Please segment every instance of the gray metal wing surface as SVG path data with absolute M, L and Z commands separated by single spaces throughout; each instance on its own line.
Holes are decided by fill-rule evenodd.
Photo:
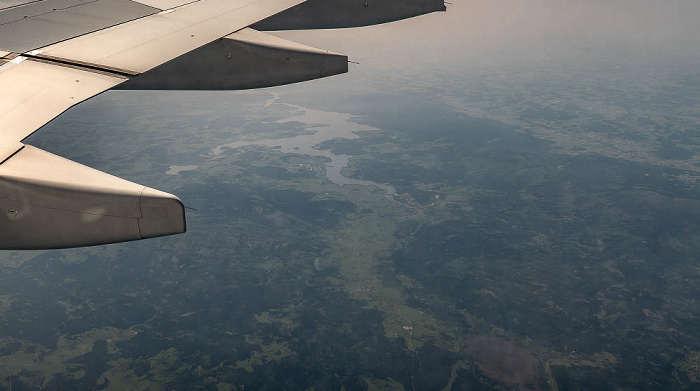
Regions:
M 186 231 L 184 207 L 176 196 L 112 176 L 25 144 L 23 140 L 69 108 L 109 89 L 210 90 L 232 90 L 264 87 L 308 80 L 347 72 L 347 57 L 281 39 L 247 27 L 259 23 L 266 27 L 307 28 L 301 21 L 326 20 L 320 27 L 345 27 L 399 19 L 444 8 L 394 0 L 375 0 L 370 7 L 365 0 L 326 0 L 337 7 L 303 6 L 303 0 L 0 0 L 0 249 L 50 249 L 105 244 L 181 233 Z M 354 11 L 336 15 L 333 10 L 345 7 Z

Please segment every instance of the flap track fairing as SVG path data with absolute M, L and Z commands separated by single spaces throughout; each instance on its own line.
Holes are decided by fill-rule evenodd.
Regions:
M 247 28 L 213 42 L 135 77 L 116 88 L 128 90 L 241 90 L 281 85 L 321 78 L 347 72 L 348 68 L 347 56 L 303 45 Z
M 175 196 L 125 180 L 60 157 L 31 146 L 26 145 L 0 165 L 0 249 L 48 249 L 86 246 L 136 240 L 185 232 L 184 208 L 180 200 Z

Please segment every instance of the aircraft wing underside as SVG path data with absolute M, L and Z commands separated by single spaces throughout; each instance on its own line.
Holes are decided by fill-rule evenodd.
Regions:
M 441 0 L 223 0 L 0 0 L 0 249 L 39 249 L 75 247 L 120 242 L 185 232 L 184 208 L 179 199 L 173 195 L 130 182 L 68 160 L 23 143 L 24 139 L 69 108 L 109 89 L 208 90 L 232 90 L 264 87 L 298 82 L 347 72 L 347 56 L 284 40 L 257 30 L 351 27 L 385 22 L 445 9 Z

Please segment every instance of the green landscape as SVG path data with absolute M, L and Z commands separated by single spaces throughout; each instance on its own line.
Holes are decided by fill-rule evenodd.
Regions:
M 60 251 L 0 252 L 0 389 L 5 390 L 537 390 L 591 390 L 700 389 L 700 269 L 699 114 L 700 73 L 672 65 L 645 66 L 601 60 L 577 68 L 574 60 L 558 58 L 554 66 L 539 57 L 514 65 L 475 65 L 463 73 L 435 70 L 434 77 L 404 78 L 394 70 L 360 71 L 349 78 L 244 93 L 109 92 L 69 111 L 30 139 L 28 143 L 118 176 L 178 195 L 187 206 L 188 232 L 184 235 L 123 244 Z M 327 174 L 329 158 L 255 144 L 255 140 L 288 139 L 333 128 L 329 124 L 298 121 L 305 110 L 324 111 L 356 131 L 356 138 L 328 138 L 315 148 L 352 157 L 341 175 L 367 184 L 335 184 Z M 366 88 L 348 86 L 356 79 L 365 80 Z M 224 146 L 234 142 L 248 143 L 236 149 Z

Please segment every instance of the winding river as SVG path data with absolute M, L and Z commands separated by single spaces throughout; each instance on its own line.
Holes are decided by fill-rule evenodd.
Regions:
M 369 181 L 353 179 L 342 175 L 341 170 L 347 166 L 351 155 L 336 155 L 329 150 L 315 148 L 320 144 L 326 141 L 338 138 L 353 139 L 359 138 L 355 132 L 362 131 L 371 131 L 379 129 L 366 125 L 354 123 L 350 114 L 321 111 L 294 105 L 285 104 L 301 113 L 275 121 L 279 123 L 297 121 L 307 125 L 306 129 L 314 132 L 286 138 L 263 139 L 251 141 L 238 141 L 217 146 L 210 151 L 213 156 L 218 156 L 226 149 L 235 149 L 253 145 L 257 145 L 276 149 L 283 153 L 303 154 L 313 156 L 322 156 L 331 160 L 325 163 L 326 175 L 331 182 L 340 185 L 354 185 L 373 186 L 384 190 L 389 198 L 397 191 L 391 185 Z M 183 171 L 182 166 L 172 166 L 179 170 Z M 277 96 L 273 96 L 272 102 L 276 100 Z

